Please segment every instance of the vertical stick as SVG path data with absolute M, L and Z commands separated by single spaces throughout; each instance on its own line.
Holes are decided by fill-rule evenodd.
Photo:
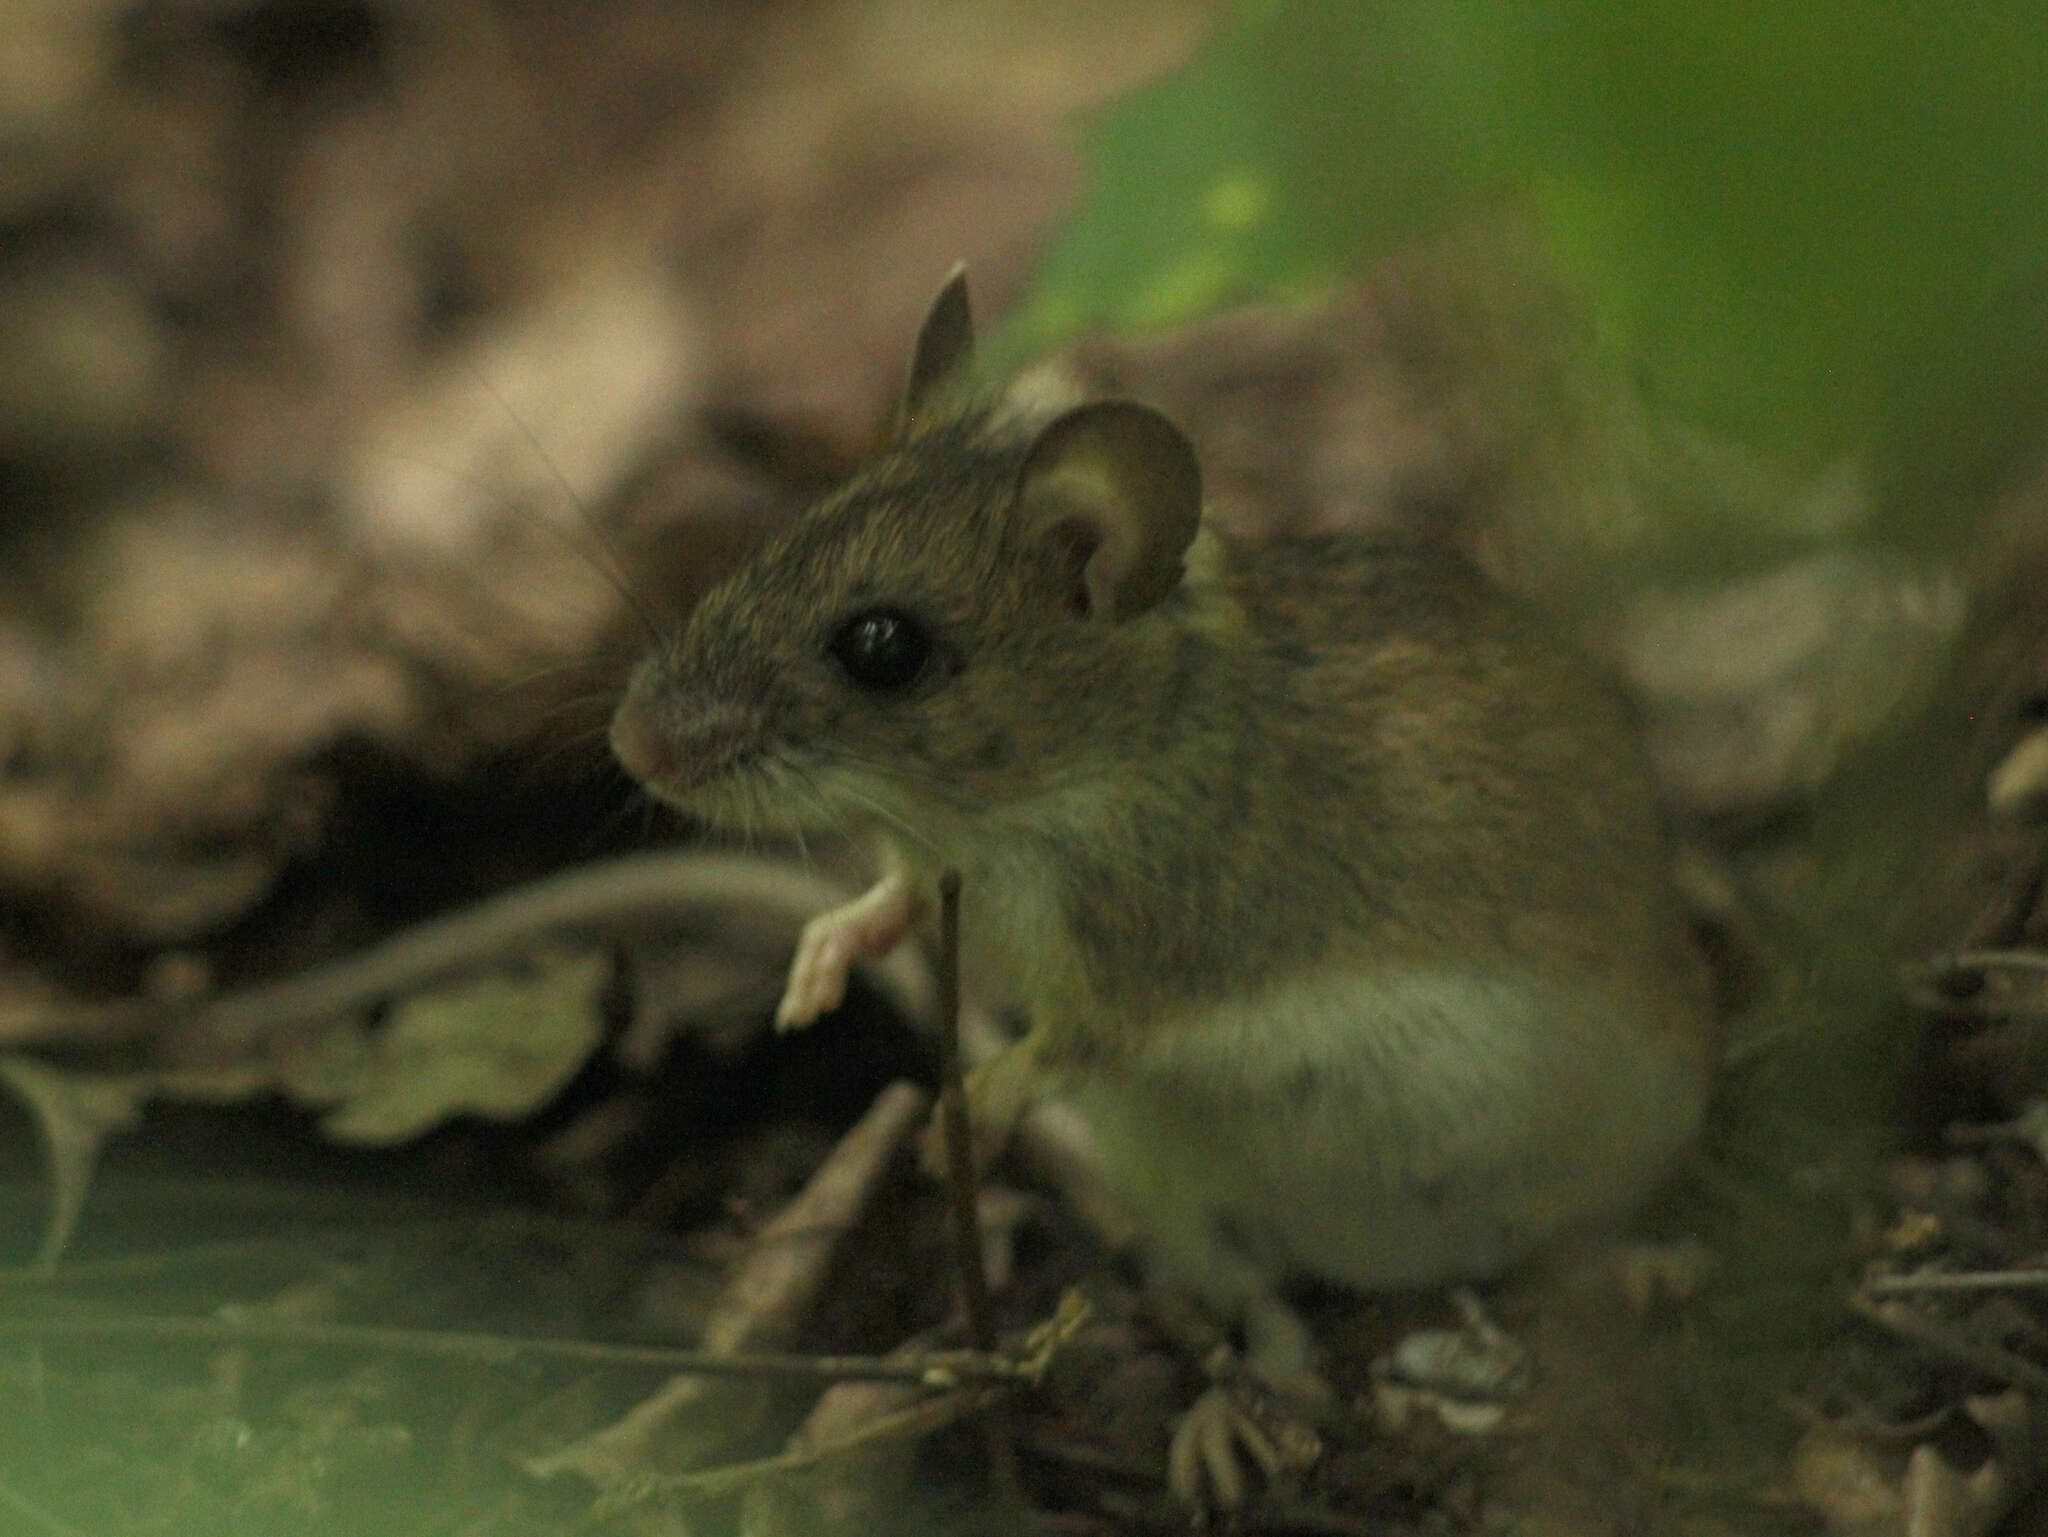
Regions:
M 995 1347 L 978 1218 L 978 1192 L 959 1043 L 959 909 L 962 880 L 958 871 L 949 869 L 940 876 L 940 951 L 938 967 L 940 1110 L 954 1240 L 954 1257 L 970 1341 L 978 1351 L 992 1352 Z M 983 1418 L 984 1436 L 997 1499 L 1014 1511 L 1023 1509 L 1022 1487 L 1006 1409 L 998 1402 Z
M 971 1344 L 979 1351 L 993 1351 L 994 1345 L 977 1212 L 977 1183 L 958 1037 L 959 993 L 958 975 L 960 874 L 949 869 L 940 876 L 939 1038 L 940 1108 L 954 1238 L 954 1257 Z

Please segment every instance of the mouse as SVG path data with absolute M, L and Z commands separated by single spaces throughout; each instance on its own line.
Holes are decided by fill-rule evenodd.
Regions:
M 942 871 L 962 874 L 962 948 L 995 966 L 1028 1023 L 1021 1036 L 969 1080 L 979 1138 L 1047 1095 L 1079 1108 L 1107 1180 L 1129 1205 L 1152 1276 L 1239 1333 L 1243 1374 L 1312 1413 L 1331 1397 L 1287 1288 L 1303 1279 L 1363 1290 L 1449 1285 L 1496 1276 L 1582 1226 L 1618 1219 L 1658 1183 L 1701 1125 L 1715 1044 L 1707 975 L 1671 877 L 1671 854 L 1626 699 L 1540 620 L 1450 547 L 1360 532 L 1239 542 L 1208 525 L 1197 451 L 1168 417 L 1135 399 L 1093 398 L 1041 368 L 1005 384 L 980 377 L 965 270 L 954 270 L 919 330 L 893 434 L 862 468 L 774 535 L 634 666 L 610 728 L 616 758 L 652 795 L 719 830 L 747 834 L 831 829 L 879 837 L 883 872 L 868 892 L 809 922 L 792 963 L 777 1023 L 802 1026 L 840 1002 L 850 965 L 888 954 L 931 916 Z M 1219 1383 L 1176 1426 L 1170 1460 L 1176 1494 L 1196 1503 L 1243 1499 L 1242 1451 L 1265 1460 L 1240 1394 Z

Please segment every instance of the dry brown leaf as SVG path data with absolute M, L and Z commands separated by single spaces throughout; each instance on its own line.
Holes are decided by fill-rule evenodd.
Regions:
M 107 1076 L 69 1072 L 21 1056 L 0 1057 L 0 1079 L 34 1115 L 44 1144 L 51 1191 L 50 1212 L 34 1263 L 54 1267 L 69 1245 L 80 1218 L 100 1153 L 108 1139 L 131 1126 L 154 1090 L 154 1083 L 144 1075 Z
M 1966 1411 L 1991 1439 L 1993 1454 L 1970 1473 L 1959 1471 L 1928 1443 L 1905 1448 L 1883 1446 L 1870 1436 L 1833 1424 L 1816 1424 L 1803 1435 L 1791 1459 L 1794 1492 L 1826 1520 L 1831 1537 L 1985 1537 L 2018 1499 L 2032 1487 L 2040 1472 L 2039 1415 L 2023 1393 L 2014 1390 L 1965 1400 Z
M 323 1131 L 337 1141 L 384 1146 L 417 1136 L 455 1114 L 514 1120 L 534 1112 L 553 1098 L 589 1057 L 603 1034 L 598 993 L 610 969 L 606 958 L 599 954 L 563 952 L 534 957 L 519 975 L 483 977 L 417 995 L 398 1004 L 363 1056 L 358 1073 L 338 1096 L 323 1092 L 320 1102 L 334 1105 L 323 1118 Z
M 563 701 L 605 693 L 619 605 L 599 567 L 634 554 L 640 530 L 711 530 L 678 569 L 634 571 L 664 611 L 702 580 L 698 565 L 761 531 L 789 499 L 732 467 L 702 422 L 751 420 L 848 449 L 870 437 L 891 401 L 914 318 L 940 273 L 965 255 L 992 305 L 1012 294 L 1076 181 L 1075 114 L 1185 58 L 1214 15 L 1202 0 L 1154 0 L 1118 7 L 787 0 L 748 8 L 619 0 L 601 8 L 364 7 L 360 34 L 318 26 L 257 45 L 203 7 L 28 7 L 0 78 L 0 120 L 24 154 L 0 197 L 44 191 L 81 172 L 88 216 L 11 274 L 1 298 L 48 336 L 132 336 L 108 367 L 46 370 L 37 405 L 8 413 L 13 451 L 41 463 L 80 505 L 54 537 L 18 552 L 0 610 L 0 882 L 122 942 L 169 943 L 204 934 L 253 907 L 327 818 L 324 752 L 346 740 L 440 772 L 590 725 L 551 723 Z M 632 506 L 635 531 L 604 510 L 636 476 L 662 493 Z M 130 443 L 152 446 L 146 485 L 118 472 Z M 85 478 L 62 457 L 83 442 L 101 467 Z M 297 48 L 293 72 L 276 72 L 261 46 Z

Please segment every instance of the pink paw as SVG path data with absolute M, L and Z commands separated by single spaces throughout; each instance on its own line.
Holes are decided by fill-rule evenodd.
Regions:
M 802 932 L 777 1012 L 776 1025 L 781 1031 L 807 1026 L 843 1002 L 850 970 L 857 963 L 884 958 L 899 944 L 911 927 L 915 913 L 914 892 L 907 875 L 893 869 L 862 895 L 809 921 Z
M 1317 1378 L 1303 1383 L 1301 1404 L 1285 1401 L 1295 1395 L 1264 1392 L 1248 1375 L 1231 1383 L 1212 1386 L 1187 1412 L 1175 1428 L 1169 1448 L 1168 1485 L 1175 1498 L 1187 1508 L 1233 1510 L 1243 1505 L 1248 1491 L 1244 1462 L 1250 1461 L 1268 1484 L 1299 1474 L 1312 1466 L 1321 1454 L 1322 1442 L 1313 1422 L 1334 1396 Z

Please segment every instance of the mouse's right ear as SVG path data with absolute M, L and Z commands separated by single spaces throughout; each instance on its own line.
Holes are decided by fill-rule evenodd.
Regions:
M 956 263 L 934 300 L 918 334 L 899 421 L 907 424 L 927 405 L 935 391 L 968 364 L 974 348 L 973 326 L 968 295 L 966 263 Z
M 1019 475 L 1016 503 L 1025 539 L 1052 538 L 1064 560 L 1065 601 L 1080 615 L 1121 621 L 1149 609 L 1180 585 L 1185 552 L 1199 530 L 1203 484 L 1195 451 L 1178 427 L 1154 409 L 1129 400 L 1104 400 L 1074 408 L 1050 422 L 1031 446 Z

